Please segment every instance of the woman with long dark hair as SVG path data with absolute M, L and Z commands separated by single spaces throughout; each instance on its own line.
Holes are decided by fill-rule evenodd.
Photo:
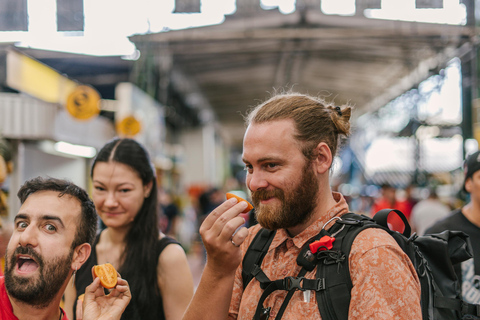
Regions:
M 130 139 L 114 139 L 105 145 L 99 152 L 92 165 L 91 174 L 93 186 L 92 196 L 98 214 L 106 227 L 97 237 L 91 256 L 77 273 L 74 286 L 69 286 L 65 294 L 65 308 L 70 319 L 74 319 L 77 298 L 92 281 L 91 268 L 95 264 L 111 263 L 129 283 L 132 294 L 132 299 L 121 319 L 168 319 L 181 319 L 193 294 L 193 281 L 184 250 L 175 240 L 160 233 L 158 228 L 157 217 L 158 204 L 157 199 L 157 187 L 155 173 L 147 152 L 137 141 Z

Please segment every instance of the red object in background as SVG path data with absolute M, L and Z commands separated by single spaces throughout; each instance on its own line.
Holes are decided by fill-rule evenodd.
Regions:
M 383 209 L 395 209 L 401 211 L 405 216 L 408 220 L 411 213 L 411 209 L 407 201 L 397 201 L 393 204 L 388 201 L 384 199 L 379 199 L 372 205 L 372 216 L 377 212 Z M 397 231 L 403 234 L 404 228 L 404 223 L 401 219 L 396 213 L 392 212 L 388 217 L 387 222 L 391 230 Z

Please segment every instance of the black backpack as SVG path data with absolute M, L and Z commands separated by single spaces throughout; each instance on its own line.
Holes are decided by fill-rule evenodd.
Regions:
M 352 283 L 350 277 L 348 259 L 353 241 L 358 234 L 367 228 L 380 228 L 387 231 L 396 241 L 411 260 L 420 280 L 421 292 L 422 320 L 475 319 L 480 316 L 480 306 L 467 303 L 461 299 L 461 289 L 453 265 L 473 257 L 469 236 L 459 231 L 445 231 L 441 233 L 419 236 L 414 233 L 410 237 L 411 229 L 403 213 L 397 210 L 385 209 L 379 211 L 373 218 L 348 212 L 341 217 L 334 217 L 335 223 L 328 232 L 324 229 L 307 243 L 297 258 L 297 262 L 302 268 L 297 277 L 288 277 L 271 281 L 260 268 L 263 259 L 275 235 L 274 231 L 262 229 L 258 232 L 245 254 L 242 264 L 243 289 L 254 277 L 258 280 L 263 291 L 253 319 L 268 319 L 271 308 L 264 308 L 263 303 L 270 293 L 276 290 L 284 290 L 289 291 L 275 319 L 281 318 L 295 290 L 314 290 L 322 320 L 339 320 L 348 319 Z M 388 229 L 387 218 L 393 211 L 403 220 L 405 227 L 402 234 Z M 307 279 L 303 278 L 307 271 L 313 271 L 317 266 L 316 279 Z M 333 244 L 326 241 L 333 236 L 335 240 Z

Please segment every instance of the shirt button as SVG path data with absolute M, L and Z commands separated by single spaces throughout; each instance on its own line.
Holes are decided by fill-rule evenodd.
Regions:
M 286 276 L 288 272 L 287 270 L 283 270 L 282 275 Z
M 292 240 L 290 239 L 288 240 L 287 241 L 287 248 L 290 248 L 294 245 Z

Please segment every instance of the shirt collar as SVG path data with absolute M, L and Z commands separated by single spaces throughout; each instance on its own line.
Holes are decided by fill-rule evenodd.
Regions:
M 268 251 L 275 249 L 288 239 L 292 239 L 294 244 L 298 248 L 302 248 L 308 240 L 317 235 L 320 231 L 325 223 L 334 217 L 340 216 L 348 212 L 348 205 L 343 195 L 337 192 L 332 192 L 333 197 L 336 202 L 337 203 L 318 219 L 309 226 L 299 234 L 293 238 L 289 235 L 285 229 L 279 229 L 276 233 L 271 245 Z M 326 229 L 327 229 L 334 224 L 329 224 Z

